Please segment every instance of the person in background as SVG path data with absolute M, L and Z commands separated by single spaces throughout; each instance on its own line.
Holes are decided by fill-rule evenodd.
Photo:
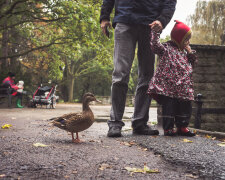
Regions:
M 8 88 L 9 86 L 10 88 L 11 93 L 13 96 L 17 96 L 16 104 L 17 108 L 23 108 L 22 104 L 21 106 L 22 98 L 23 93 L 18 90 L 23 89 L 23 86 L 18 86 L 14 84 L 15 76 L 15 74 L 11 72 L 9 72 L 8 75 L 9 76 L 5 78 L 2 83 L 2 87 Z
M 138 50 L 137 54 L 138 58 L 138 81 L 136 89 L 134 108 L 134 113 L 132 119 L 133 134 L 144 135 L 159 135 L 159 130 L 153 130 L 147 123 L 149 119 L 149 109 L 151 101 L 147 94 L 148 84 L 154 73 L 154 64 L 155 58 L 150 48 L 150 43 L 149 45 L 150 37 L 149 38 L 150 31 L 149 24 L 152 24 L 153 29 L 159 32 L 164 29 L 171 19 L 174 13 L 177 0 L 165 0 L 161 1 L 155 0 L 103 0 L 100 18 L 101 28 L 104 34 L 109 37 L 109 33 L 108 28 L 111 28 L 110 15 L 115 6 L 115 16 L 112 25 L 115 29 L 114 38 L 114 70 L 112 75 L 111 98 L 112 105 L 110 114 L 110 118 L 108 121 L 109 130 L 107 136 L 110 137 L 121 137 L 121 130 L 124 125 L 122 119 L 124 112 L 130 72 L 135 54 L 136 47 L 138 44 Z
M 176 22 L 171 32 L 171 40 L 161 44 L 159 40 L 160 34 L 155 31 L 152 26 L 149 26 L 153 29 L 151 33 L 151 47 L 153 52 L 159 56 L 159 63 L 155 73 L 149 84 L 148 93 L 150 97 L 155 99 L 158 103 L 162 105 L 163 127 L 165 136 L 173 136 L 177 135 L 186 136 L 195 136 L 195 134 L 188 129 L 189 120 L 191 116 L 192 108 L 191 101 L 195 100 L 194 99 L 194 94 L 192 74 L 194 65 L 197 61 L 196 52 L 190 48 L 190 42 L 192 31 L 188 26 L 181 22 L 176 20 Z M 174 123 L 176 124 L 177 130 L 174 130 Z

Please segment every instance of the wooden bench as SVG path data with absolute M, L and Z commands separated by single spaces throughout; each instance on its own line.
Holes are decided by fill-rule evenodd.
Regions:
M 8 100 L 8 107 L 11 108 L 12 106 L 12 98 L 13 96 L 11 94 L 11 89 L 9 86 L 8 88 L 0 86 L 0 99 L 3 98 L 7 98 Z
M 195 98 L 195 102 L 197 106 L 197 108 L 195 110 L 196 114 L 195 112 L 195 117 L 194 128 L 199 129 L 201 128 L 201 118 L 202 114 L 225 114 L 225 108 L 202 108 L 203 103 L 206 103 L 206 101 L 203 101 L 203 97 L 204 98 L 202 94 L 197 94 L 197 97 Z

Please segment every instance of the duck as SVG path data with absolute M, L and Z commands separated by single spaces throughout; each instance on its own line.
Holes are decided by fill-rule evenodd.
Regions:
M 82 104 L 82 112 L 65 114 L 59 117 L 54 118 L 50 119 L 53 121 L 51 121 L 54 127 L 55 126 L 59 128 L 67 131 L 71 133 L 72 137 L 72 142 L 77 143 L 83 142 L 79 139 L 78 133 L 87 129 L 90 127 L 91 127 L 95 120 L 94 115 L 90 107 L 89 108 L 89 103 L 93 101 L 100 102 L 100 101 L 95 98 L 94 94 L 90 93 L 85 93 L 83 97 Z M 74 133 L 76 133 L 76 139 L 74 139 Z

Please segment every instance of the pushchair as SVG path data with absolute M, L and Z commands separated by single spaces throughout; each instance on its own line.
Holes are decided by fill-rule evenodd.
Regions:
M 46 107 L 46 108 L 50 108 L 55 109 L 56 107 L 56 102 L 58 101 L 59 97 L 55 95 L 56 91 L 56 89 L 57 85 L 55 86 L 45 86 L 41 87 L 43 86 L 38 87 L 38 88 L 33 95 L 31 102 L 31 107 L 35 108 L 38 106 L 36 105 L 41 105 L 41 108 L 44 104 Z

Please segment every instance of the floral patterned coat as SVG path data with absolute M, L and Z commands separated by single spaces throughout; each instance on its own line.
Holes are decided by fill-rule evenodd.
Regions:
M 192 74 L 193 70 L 193 65 L 196 60 L 195 52 L 194 50 L 191 54 L 187 54 L 186 50 L 181 51 L 173 41 L 169 41 L 161 44 L 159 40 L 159 33 L 152 31 L 151 34 L 151 43 L 150 41 L 152 51 L 159 56 L 159 62 L 155 73 L 149 84 L 149 87 L 147 93 L 151 96 L 157 100 L 157 95 L 162 95 L 185 100 L 194 100 L 194 94 Z

